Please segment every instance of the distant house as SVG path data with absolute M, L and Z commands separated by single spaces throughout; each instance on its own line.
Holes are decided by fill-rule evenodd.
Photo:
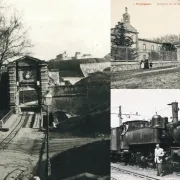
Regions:
M 72 58 L 75 59 L 85 59 L 92 58 L 92 55 L 90 54 L 83 54 L 82 56 L 80 52 L 76 52 L 75 55 L 76 56 Z
M 90 54 L 83 54 L 82 58 L 86 58 L 84 59 L 88 58 L 92 58 L 92 55 Z
M 68 60 L 72 58 L 68 57 L 68 55 L 66 51 L 63 52 L 63 53 L 56 56 L 56 60 Z
M 76 59 L 80 59 L 81 57 L 81 53 L 80 52 L 76 52 L 75 55 L 74 59 L 75 58 Z
M 92 55 L 90 54 L 83 54 L 82 56 L 81 52 L 75 52 L 75 55 L 71 57 L 70 58 L 65 50 L 64 52 L 56 56 L 57 57 L 53 60 L 68 60 L 83 59 L 92 58 Z

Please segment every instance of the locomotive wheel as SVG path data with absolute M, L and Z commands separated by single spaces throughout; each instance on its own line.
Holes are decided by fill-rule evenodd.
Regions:
M 175 171 L 175 167 L 172 165 L 174 164 L 168 163 L 167 168 L 167 172 L 169 173 L 173 173 L 171 172 Z
M 147 166 L 151 168 L 155 168 L 155 163 L 151 162 L 149 162 L 148 161 Z
M 124 165 L 128 165 L 130 161 L 130 157 L 132 156 L 128 155 L 125 155 L 124 158 Z
M 172 173 L 175 169 L 174 164 L 172 164 L 171 159 L 170 157 L 166 157 L 166 159 L 165 157 L 163 162 L 164 166 L 164 170 L 168 173 Z

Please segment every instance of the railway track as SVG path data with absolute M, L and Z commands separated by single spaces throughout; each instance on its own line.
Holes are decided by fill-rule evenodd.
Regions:
M 13 179 L 14 180 L 18 180 L 23 179 L 23 174 L 25 171 L 26 170 L 22 169 L 17 168 L 8 173 L 4 179 L 2 180 L 12 180 Z
M 29 118 L 29 117 L 27 113 L 23 113 L 20 118 L 20 119 L 18 123 L 6 137 L 1 141 L 0 142 L 0 150 L 4 150 L 8 145 L 14 138 L 21 128 L 22 128 L 24 121 L 27 121 L 25 120 Z
M 119 180 L 113 177 L 111 177 L 111 180 Z
M 126 174 L 129 174 L 137 177 L 142 179 L 151 180 L 161 180 L 158 178 L 153 177 L 138 173 L 123 169 L 119 168 L 120 167 L 111 166 L 111 168 L 117 171 L 122 172 Z M 112 177 L 112 179 L 116 180 L 117 179 Z
M 0 150 L 2 154 L 8 157 L 10 157 L 10 160 L 6 161 L 6 158 L 2 158 L 2 163 L 5 167 L 5 169 L 3 173 L 3 177 L 0 177 L 0 179 L 5 180 L 20 180 L 29 179 L 32 177 L 33 173 L 34 159 L 31 160 L 30 156 L 31 152 L 31 146 L 33 146 L 34 140 L 30 141 L 30 142 L 26 140 L 28 135 L 29 129 L 25 129 L 24 127 L 26 127 L 30 128 L 28 122 L 31 122 L 33 118 L 32 114 L 27 113 L 29 112 L 25 112 L 21 114 L 23 115 L 16 116 L 16 118 L 13 125 L 8 133 L 0 141 Z M 26 139 L 23 138 L 23 136 L 25 131 L 25 137 Z

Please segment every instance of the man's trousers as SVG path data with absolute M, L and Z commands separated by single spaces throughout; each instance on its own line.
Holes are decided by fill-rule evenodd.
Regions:
M 163 171 L 162 170 L 162 163 L 156 163 L 157 171 L 157 175 L 161 175 Z

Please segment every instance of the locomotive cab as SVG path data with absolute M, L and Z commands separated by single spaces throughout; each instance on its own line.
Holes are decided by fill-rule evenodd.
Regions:
M 150 123 L 148 121 L 140 120 L 136 120 L 132 121 L 128 121 L 122 124 L 127 127 L 128 127 L 127 131 L 132 131 L 133 130 L 142 128 L 149 127 Z
M 131 139 L 136 137 L 132 135 L 135 134 L 132 132 L 137 131 L 140 129 L 143 129 L 147 127 L 149 127 L 149 122 L 147 121 L 139 120 L 135 120 L 133 121 L 128 121 L 122 124 L 123 130 L 121 134 L 120 135 L 120 148 L 122 151 L 126 151 L 128 152 L 130 147 L 129 146 L 131 142 L 132 141 L 134 141 Z

